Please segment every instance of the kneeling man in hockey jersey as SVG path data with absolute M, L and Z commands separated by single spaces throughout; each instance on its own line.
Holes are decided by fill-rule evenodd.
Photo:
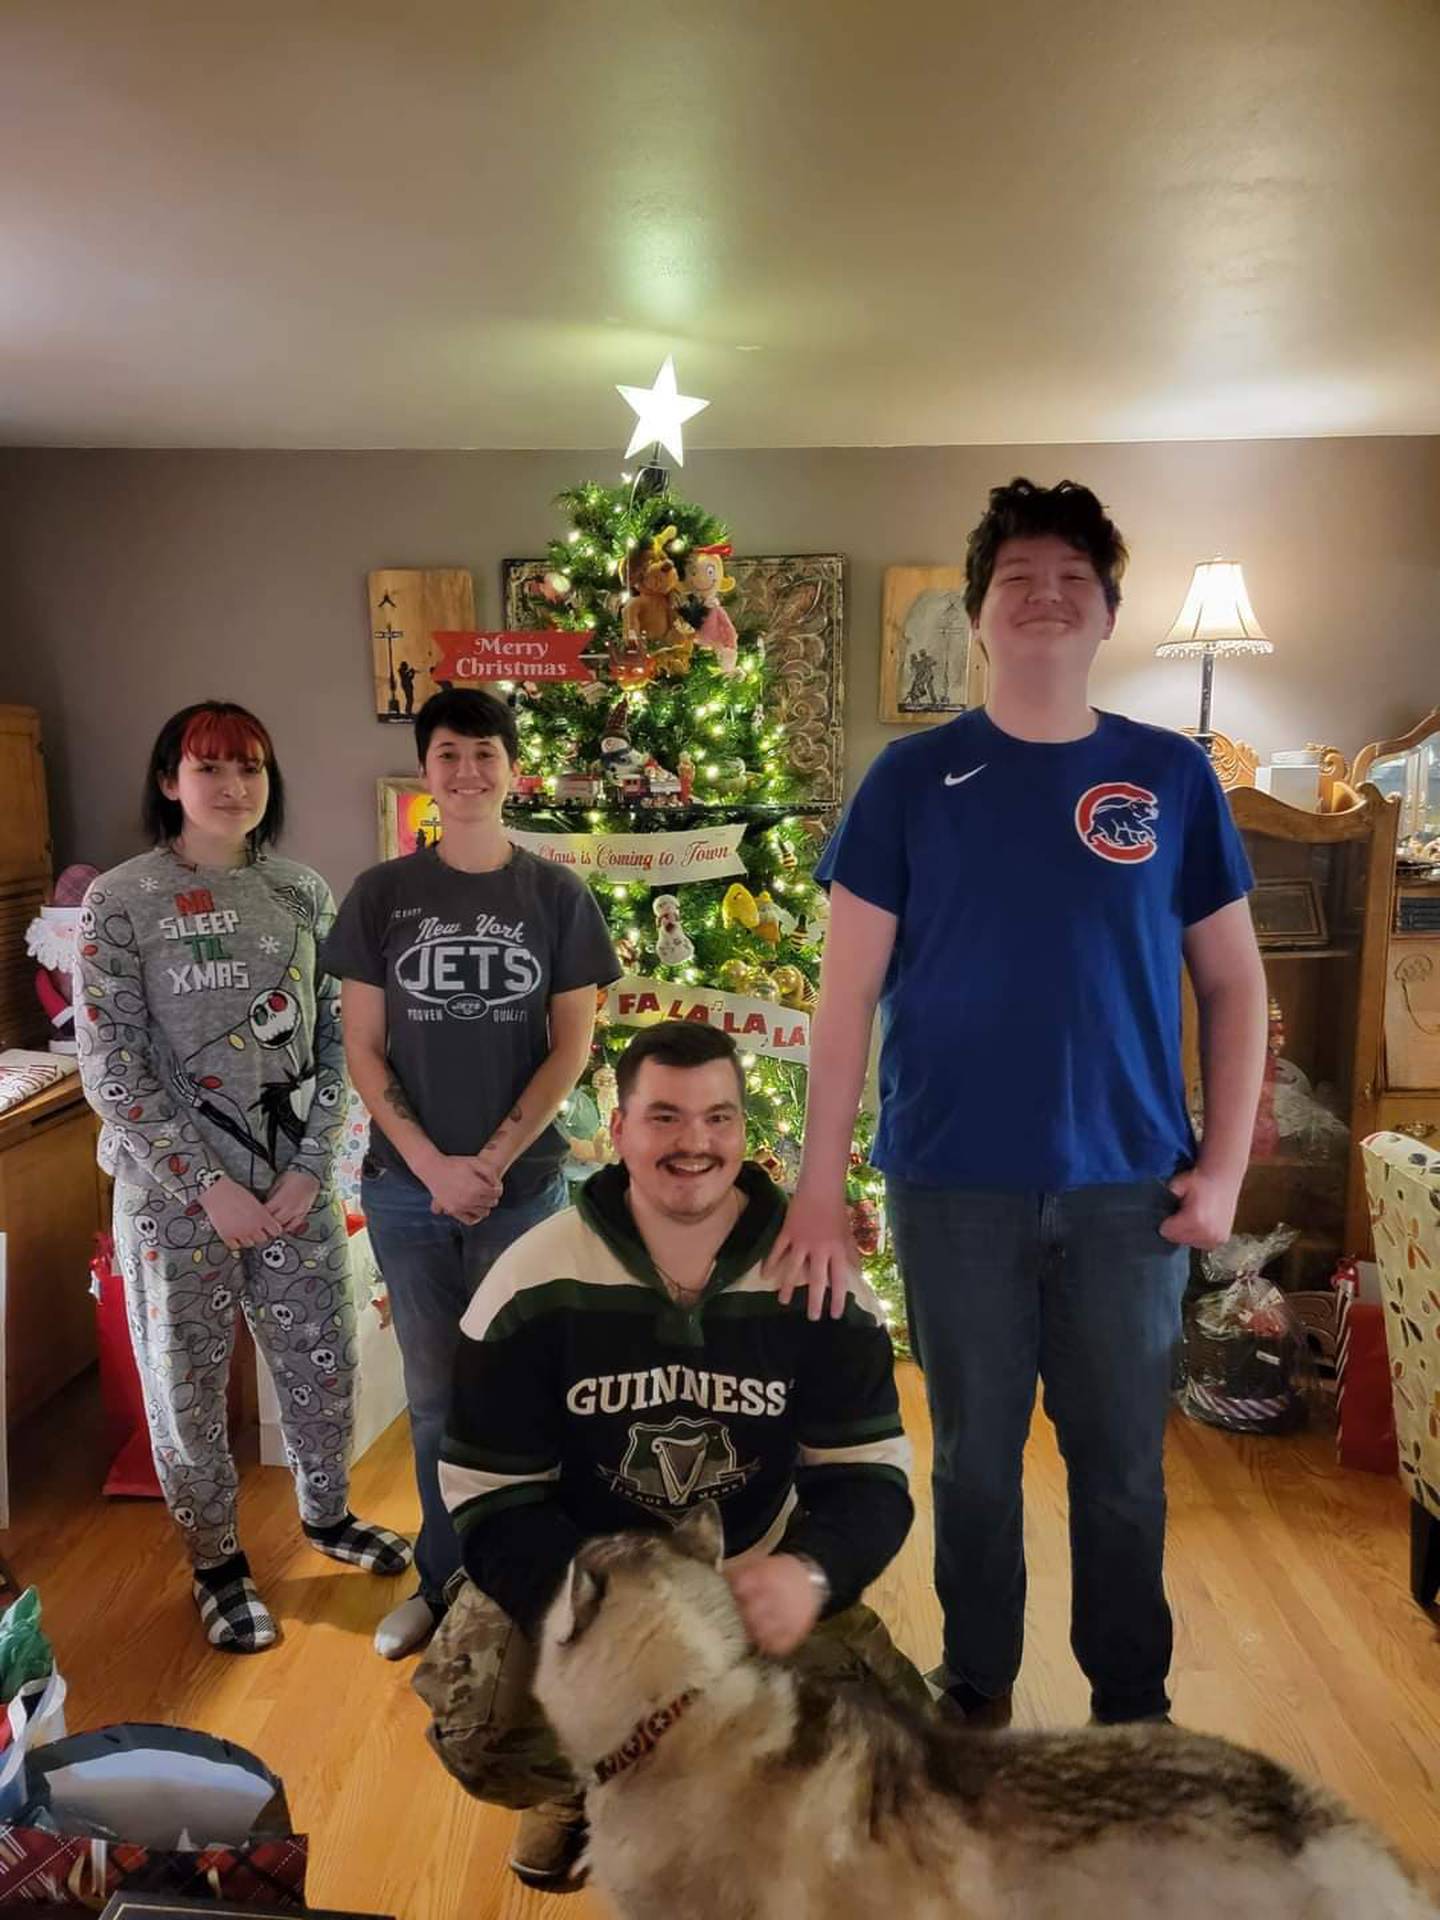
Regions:
M 853 1285 L 841 1314 L 810 1321 L 804 1292 L 785 1304 L 760 1269 L 784 1218 L 785 1196 L 745 1155 L 744 1077 L 732 1039 L 707 1025 L 669 1022 L 640 1031 L 618 1063 L 614 1142 L 621 1160 L 587 1180 L 575 1206 L 531 1229 L 495 1262 L 467 1311 L 439 1477 L 460 1538 L 467 1580 L 414 1682 L 436 1717 L 430 1738 L 447 1766 L 477 1797 L 527 1809 L 510 1865 L 528 1885 L 570 1885 L 583 1841 L 583 1805 L 530 1691 L 533 1637 L 578 1546 L 592 1535 L 675 1524 L 697 1500 L 714 1499 L 724 1519 L 727 1572 L 751 1636 L 761 1650 L 831 1674 L 865 1675 L 921 1705 L 925 1686 L 859 1596 L 897 1553 L 912 1522 L 908 1449 L 898 1409 L 890 1341 L 876 1299 L 863 1282 Z

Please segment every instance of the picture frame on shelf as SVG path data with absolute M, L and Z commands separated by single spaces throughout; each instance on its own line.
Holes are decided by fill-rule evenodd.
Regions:
M 1250 897 L 1251 910 L 1258 944 L 1263 949 L 1299 947 L 1322 947 L 1327 944 L 1328 934 L 1323 903 L 1316 882 L 1310 879 L 1259 879 Z
M 963 567 L 896 567 L 886 568 L 883 591 L 879 719 L 885 724 L 938 725 L 983 702 L 985 690 L 984 653 L 974 636 L 964 602 L 965 575 Z
M 843 737 L 844 709 L 843 662 L 845 608 L 844 557 L 836 554 L 731 556 L 725 566 L 737 585 L 723 603 L 736 628 L 762 634 L 767 665 L 765 709 L 767 719 L 780 729 L 791 769 L 806 779 L 806 804 L 839 805 L 844 797 Z M 502 602 L 507 628 L 535 625 L 546 610 L 563 604 L 545 578 L 554 571 L 551 560 L 513 557 L 502 562 Z
M 378 837 L 380 858 L 386 861 L 438 843 L 441 829 L 438 809 L 424 782 L 415 777 L 381 776 L 377 782 Z

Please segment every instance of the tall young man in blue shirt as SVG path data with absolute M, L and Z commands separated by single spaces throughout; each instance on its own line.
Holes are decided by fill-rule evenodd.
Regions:
M 1006 1725 L 1024 1637 L 1022 1458 L 1038 1378 L 1068 1469 L 1072 1562 L 1072 1643 L 1103 1723 L 1165 1716 L 1173 1631 L 1162 1582 L 1165 1518 L 1163 1438 L 1188 1254 L 1229 1236 L 1251 1138 L 1263 1063 L 1267 996 L 1247 905 L 1248 863 L 1204 751 L 1180 735 L 1092 708 L 1087 689 L 1093 659 L 1113 628 L 1126 552 L 1120 534 L 1088 488 L 1017 481 L 995 491 L 967 549 L 967 608 L 989 663 L 986 707 L 887 747 L 868 772 L 818 870 L 831 889 L 831 922 L 814 1033 L 805 1153 L 799 1187 L 766 1271 L 809 1290 L 810 1311 L 840 1299 L 853 1256 L 842 1186 L 877 1001 L 882 1012 L 881 1113 L 876 1144 L 934 1430 L 935 1575 L 946 1627 L 940 1683 L 969 1722 Z M 1181 964 L 1196 990 L 1207 1124 L 1198 1149 L 1187 1114 L 1180 1055 Z

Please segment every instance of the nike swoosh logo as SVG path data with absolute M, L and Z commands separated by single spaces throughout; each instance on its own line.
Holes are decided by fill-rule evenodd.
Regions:
M 988 763 L 983 764 L 961 775 L 945 774 L 944 783 L 948 788 L 962 784 L 971 779 L 984 770 Z

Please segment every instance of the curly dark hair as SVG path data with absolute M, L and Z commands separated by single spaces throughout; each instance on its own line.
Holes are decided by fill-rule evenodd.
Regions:
M 1129 557 L 1124 539 L 1091 489 L 1067 479 L 1048 489 L 1020 476 L 1005 486 L 992 488 L 986 513 L 970 534 L 967 542 L 965 608 L 972 622 L 976 622 L 993 574 L 999 548 L 1005 540 L 1057 536 L 1088 557 L 1095 568 L 1112 615 L 1121 603 L 1120 581 Z

